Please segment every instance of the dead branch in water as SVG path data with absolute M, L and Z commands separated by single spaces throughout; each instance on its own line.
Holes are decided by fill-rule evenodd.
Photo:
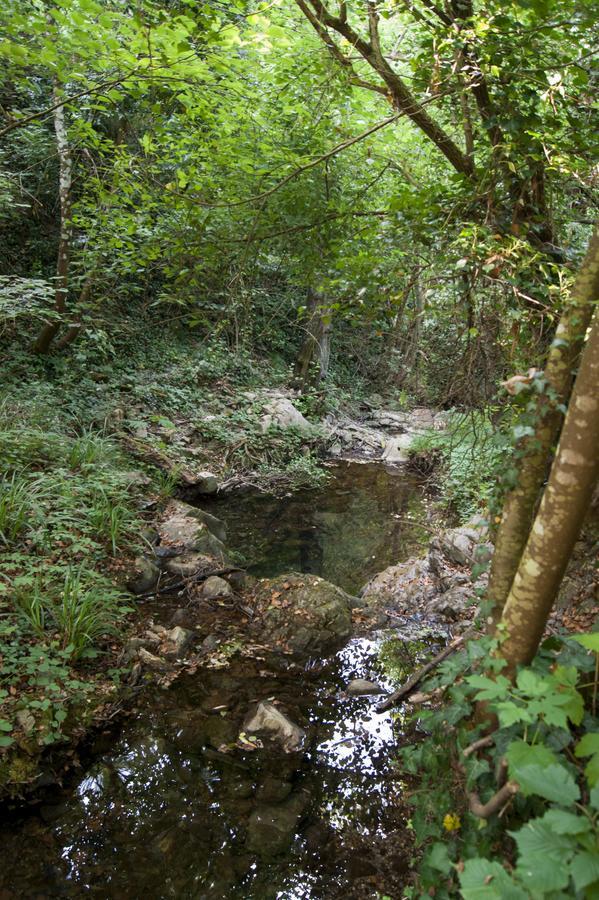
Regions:
M 377 712 L 383 712 L 388 710 L 399 701 L 409 696 L 423 678 L 454 652 L 463 646 L 466 642 L 474 633 L 474 628 L 468 628 L 464 633 L 455 639 L 440 652 L 417 671 L 398 689 L 391 694 L 381 703 L 376 706 Z

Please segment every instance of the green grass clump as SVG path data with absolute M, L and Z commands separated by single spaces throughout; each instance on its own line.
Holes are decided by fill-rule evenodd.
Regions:
M 71 709 L 88 697 L 99 674 L 93 658 L 120 631 L 130 609 L 109 574 L 114 556 L 136 552 L 135 536 L 140 530 L 127 462 L 104 428 L 80 423 L 80 419 L 55 413 L 36 402 L 15 404 L 9 396 L 0 405 L 0 540 L 4 563 L 0 577 L 0 653 L 3 663 L 0 675 L 0 748 L 15 744 L 14 732 L 20 728 L 18 716 L 25 712 L 33 716 L 35 741 L 45 744 L 63 739 Z

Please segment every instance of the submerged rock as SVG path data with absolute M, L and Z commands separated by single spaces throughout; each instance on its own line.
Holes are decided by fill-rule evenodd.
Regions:
M 245 719 L 243 729 L 246 734 L 265 733 L 273 740 L 277 741 L 285 752 L 294 752 L 301 748 L 305 738 L 305 732 L 294 723 L 273 704 L 267 701 L 261 701 L 255 711 Z
M 260 801 L 266 803 L 280 803 L 288 797 L 292 790 L 292 785 L 288 780 L 272 775 L 267 775 L 256 791 L 256 798 Z
M 377 684 L 364 679 L 359 678 L 351 681 L 346 688 L 347 693 L 354 696 L 363 695 L 370 695 L 384 693 L 384 690 Z
M 297 656 L 325 654 L 339 647 L 350 637 L 352 629 L 351 609 L 355 602 L 341 589 L 318 576 L 292 574 L 261 580 L 256 593 L 258 607 L 263 610 L 262 620 L 257 624 L 261 641 L 273 645 L 274 649 L 279 649 Z
M 289 846 L 309 803 L 309 797 L 305 792 L 292 793 L 284 802 L 275 805 L 267 804 L 261 804 L 252 813 L 249 820 L 246 845 L 248 849 L 262 857 L 272 857 L 284 852 Z

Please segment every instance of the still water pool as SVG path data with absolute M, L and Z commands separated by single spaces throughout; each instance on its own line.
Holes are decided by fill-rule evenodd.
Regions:
M 16 898 L 189 898 L 193 900 L 280 900 L 401 897 L 411 852 L 406 783 L 395 762 L 403 717 L 375 711 L 376 697 L 348 697 L 344 689 L 353 678 L 366 678 L 390 688 L 377 656 L 382 635 L 354 638 L 335 655 L 291 665 L 274 658 L 233 657 L 227 669 L 202 669 L 179 678 L 169 689 L 149 688 L 118 731 L 99 736 L 86 768 L 63 789 L 47 794 L 42 805 L 0 828 L 0 900 Z M 424 538 L 427 504 L 419 483 L 376 466 L 337 466 L 325 489 L 280 499 L 245 495 L 214 504 L 211 509 L 227 521 L 230 546 L 240 548 L 259 575 L 277 574 L 292 569 L 320 574 L 353 592 L 375 572 L 418 551 Z M 302 751 L 286 754 L 269 744 L 256 749 L 235 745 L 249 709 L 259 700 L 275 701 L 308 735 Z M 415 662 L 409 641 L 397 632 L 393 637 L 409 668 Z
M 412 555 L 417 555 L 428 539 L 429 507 L 423 482 L 399 469 L 387 468 L 381 464 L 365 464 L 342 462 L 330 467 L 330 481 L 322 488 L 279 497 L 254 492 L 242 493 L 216 502 L 209 508 L 227 524 L 229 546 L 241 552 L 253 574 L 268 577 L 290 571 L 306 572 L 319 575 L 351 593 L 357 592 L 373 574 Z

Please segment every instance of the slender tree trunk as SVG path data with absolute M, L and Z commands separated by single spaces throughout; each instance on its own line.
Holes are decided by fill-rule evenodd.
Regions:
M 591 239 L 587 254 L 573 288 L 569 302 L 558 326 L 549 354 L 545 371 L 547 386 L 545 393 L 539 400 L 537 412 L 538 424 L 534 435 L 527 440 L 519 467 L 517 483 L 505 499 L 491 566 L 488 597 L 493 602 L 489 623 L 491 630 L 499 620 L 526 543 L 538 498 L 546 475 L 548 458 L 559 434 L 563 414 L 558 407 L 566 405 L 576 362 L 592 315 L 594 302 L 599 298 L 599 227 Z
M 295 376 L 302 390 L 315 381 L 322 381 L 327 376 L 330 357 L 330 341 L 332 324 L 326 310 L 322 310 L 321 299 L 317 292 L 309 288 L 307 301 L 308 319 L 305 329 L 305 337 L 296 360 L 295 371 Z
M 54 308 L 59 317 L 64 313 L 66 307 L 71 248 L 72 230 L 70 219 L 71 211 L 72 162 L 65 118 L 65 106 L 59 103 L 62 95 L 60 87 L 55 83 L 54 92 L 54 101 L 58 104 L 54 110 L 54 126 L 56 137 L 59 167 L 60 230 L 57 261 L 55 299 Z M 35 352 L 43 354 L 47 353 L 61 325 L 60 318 L 47 323 L 42 329 L 33 346 Z
M 417 393 L 418 389 L 418 368 L 421 338 L 422 322 L 425 306 L 425 296 L 418 273 L 413 284 L 413 292 L 414 306 L 413 315 L 405 342 L 405 348 L 402 361 L 403 378 L 402 383 L 408 383 L 410 388 Z
M 585 347 L 547 486 L 509 594 L 498 629 L 498 634 L 505 637 L 501 645 L 501 653 L 508 663 L 509 671 L 514 671 L 517 665 L 529 663 L 536 652 L 573 549 L 592 499 L 594 489 L 599 477 L 599 310 L 595 310 L 589 338 Z M 594 261 L 599 269 L 599 244 L 596 244 Z
M 75 320 L 57 342 L 55 346 L 57 350 L 61 350 L 65 348 L 75 341 L 83 331 L 83 324 L 81 321 L 81 315 L 84 307 L 90 297 L 95 277 L 95 273 L 93 270 L 86 279 L 82 288 L 76 305 L 79 311 Z

